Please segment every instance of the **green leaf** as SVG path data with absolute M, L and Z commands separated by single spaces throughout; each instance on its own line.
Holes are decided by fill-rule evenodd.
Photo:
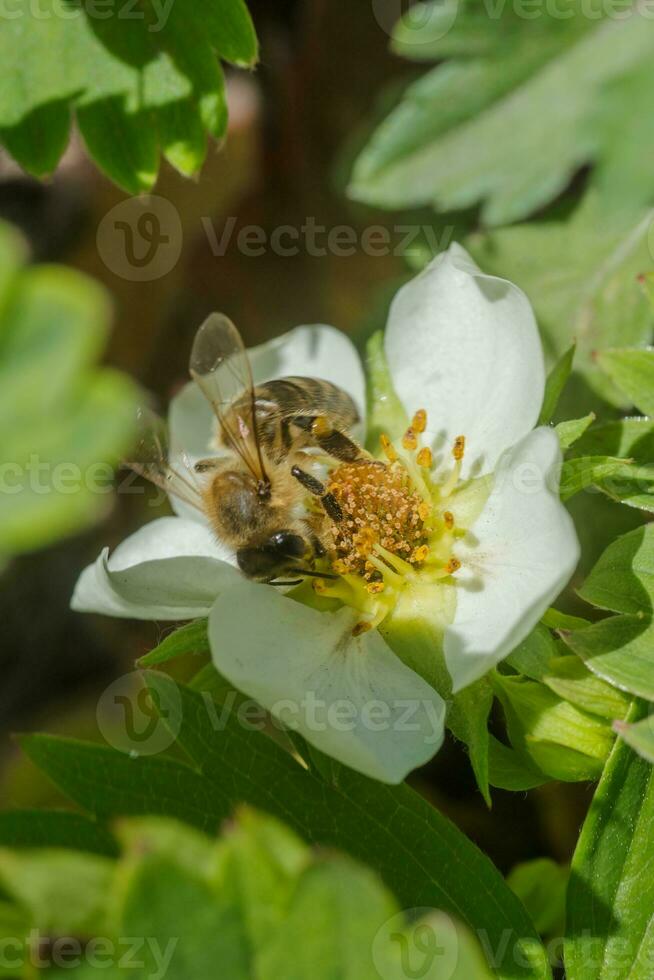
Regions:
M 575 369 L 599 396 L 617 406 L 627 408 L 630 402 L 600 368 L 595 359 L 595 352 L 610 347 L 638 345 L 650 343 L 653 320 L 651 306 L 638 281 L 638 276 L 653 265 L 647 238 L 653 213 L 643 212 L 635 216 L 607 214 L 595 193 L 589 192 L 568 220 L 542 220 L 470 236 L 465 244 L 484 271 L 505 277 L 522 288 L 533 304 L 549 358 L 554 360 L 562 356 L 575 337 L 577 341 Z M 595 409 L 598 405 L 582 390 L 577 389 L 571 413 Z
M 610 721 L 624 717 L 628 710 L 631 700 L 614 687 L 606 683 L 591 673 L 579 657 L 571 655 L 557 657 L 551 660 L 541 681 L 558 696 L 589 713 Z
M 565 460 L 561 471 L 560 490 L 561 500 L 566 501 L 579 492 L 610 478 L 621 477 L 629 478 L 631 471 L 631 461 L 609 457 L 599 456 L 595 457 L 576 457 Z
M 510 747 L 505 745 L 491 735 L 489 742 L 489 781 L 492 786 L 511 791 L 523 792 L 541 785 L 546 782 L 548 778 L 535 764 L 531 763 L 526 753 L 520 753 Z
M 596 417 L 594 413 L 590 413 L 587 415 L 578 419 L 562 421 L 555 428 L 562 449 L 568 449 L 582 437 Z
M 68 848 L 113 857 L 117 856 L 118 850 L 116 842 L 112 836 L 105 828 L 81 814 L 71 811 L 39 809 L 41 810 L 13 810 L 0 813 L 0 847 L 29 847 Z
M 408 428 L 409 421 L 405 411 L 394 389 L 386 360 L 383 343 L 383 332 L 377 331 L 369 340 L 366 348 L 367 386 L 367 434 L 366 445 L 370 452 L 377 453 L 380 448 L 380 438 L 383 433 L 392 441 L 400 436 Z
M 231 980 L 248 980 L 252 975 L 249 969 L 249 951 L 239 912 L 229 900 L 223 900 L 199 874 L 195 875 L 172 858 L 156 854 L 144 858 L 135 865 L 127 883 L 124 899 L 119 915 L 119 934 L 123 936 L 140 936 L 149 938 L 140 952 L 143 966 L 135 975 L 140 980 L 161 974 L 161 953 L 169 961 L 164 975 L 170 980 L 181 980 L 214 976 L 218 964 L 223 975 Z
M 0 496 L 0 554 L 12 555 L 42 547 L 92 523 L 105 514 L 112 501 L 113 466 L 130 445 L 138 396 L 136 387 L 127 378 L 111 370 L 94 366 L 105 345 L 109 322 L 109 297 L 96 283 L 72 269 L 45 265 L 20 268 L 21 246 L 16 246 L 13 232 L 0 225 L 0 258 L 11 253 L 0 297 L 0 456 L 3 461 L 2 483 L 5 491 Z
M 507 878 L 507 883 L 525 905 L 540 935 L 562 935 L 565 922 L 565 899 L 569 873 L 568 869 L 547 858 L 540 858 L 514 866 Z
M 32 762 L 45 772 L 56 785 L 79 805 L 101 818 L 126 815 L 159 814 L 178 818 L 207 831 L 214 829 L 219 822 L 230 815 L 232 807 L 226 792 L 201 777 L 186 765 L 161 757 L 132 757 L 110 748 L 73 739 L 37 734 L 20 737 L 20 744 Z
M 499 958 L 498 975 L 502 977 L 549 977 L 546 957 L 525 914 L 490 862 L 447 820 L 406 786 L 390 787 L 370 780 L 340 766 L 332 784 L 326 783 L 315 773 L 304 769 L 270 740 L 228 718 L 221 732 L 211 724 L 202 697 L 184 688 L 178 688 L 171 679 L 153 672 L 147 679 L 172 729 L 178 731 L 178 742 L 212 785 L 219 785 L 234 804 L 241 800 L 279 817 L 310 843 L 341 848 L 373 867 L 406 908 L 422 904 L 446 910 L 475 930 L 485 929 L 490 946 Z M 511 953 L 498 946 L 505 927 L 520 939 Z
M 0 885 L 5 893 L 27 910 L 33 926 L 38 927 L 45 935 L 105 935 L 108 928 L 106 896 L 113 873 L 114 862 L 108 858 L 73 851 L 44 848 L 15 850 L 0 847 Z
M 538 425 L 548 424 L 552 420 L 561 395 L 571 373 L 577 342 L 573 342 L 549 372 L 547 377 L 542 408 L 538 421 Z
M 390 208 L 433 204 L 441 210 L 455 210 L 483 202 L 482 219 L 491 226 L 519 220 L 556 198 L 578 168 L 600 157 L 605 148 L 607 127 L 606 110 L 601 117 L 596 108 L 607 85 L 634 74 L 642 85 L 644 71 L 651 87 L 654 38 L 648 16 L 634 4 L 615 19 L 602 4 L 569 3 L 565 18 L 541 8 L 536 18 L 518 5 L 504 5 L 491 17 L 474 1 L 441 4 L 428 4 L 410 11 L 397 30 L 396 45 L 403 54 L 421 59 L 427 55 L 439 60 L 453 55 L 410 86 L 398 106 L 379 127 L 356 162 L 349 193 L 357 199 Z M 654 179 L 650 178 L 630 192 L 632 204 L 649 203 L 654 189 Z M 616 98 L 611 102 L 612 118 L 619 124 L 631 109 L 631 102 Z M 604 186 L 611 173 L 620 187 L 624 177 L 614 171 L 604 174 Z M 639 122 L 649 130 L 647 114 Z
M 345 980 L 377 980 L 379 974 L 372 961 L 371 952 L 376 935 L 387 920 L 400 911 L 393 899 L 379 884 L 371 873 L 343 859 L 311 867 L 301 876 L 284 920 L 276 931 L 275 938 L 259 957 L 257 975 L 263 980 L 276 980 L 282 976 L 286 980 L 330 980 L 335 977 Z
M 625 394 L 634 405 L 645 415 L 654 415 L 654 349 L 642 349 L 624 348 L 598 351 L 596 358 L 599 366 Z
M 579 591 L 579 595 L 587 602 L 600 608 L 614 612 L 633 614 L 643 613 L 651 616 L 654 603 L 654 525 L 649 524 L 625 534 L 609 545 L 591 571 Z
M 547 670 L 549 662 L 556 656 L 557 652 L 556 644 L 549 630 L 544 626 L 539 624 L 511 653 L 506 659 L 506 663 L 519 673 L 534 680 L 541 680 Z
M 618 739 L 612 752 L 584 823 L 573 859 L 567 898 L 568 918 L 565 951 L 566 974 L 578 980 L 645 980 L 650 977 L 654 940 L 654 923 L 651 912 L 654 905 L 654 880 L 646 871 L 652 858 L 654 835 L 654 769 Z M 634 709 L 629 721 L 637 721 L 639 709 Z
M 594 426 L 583 435 L 575 449 L 575 454 L 586 455 L 608 455 L 633 458 L 635 464 L 621 476 L 598 481 L 596 486 L 612 499 L 632 507 L 654 512 L 654 423 L 644 418 L 630 418 Z
M 206 133 L 221 137 L 226 127 L 226 106 L 223 77 L 217 56 L 248 67 L 257 60 L 257 41 L 244 0 L 210 0 L 200 8 L 190 0 L 161 4 L 147 0 L 131 9 L 131 16 L 121 16 L 122 11 L 98 12 L 93 4 L 71 7 L 63 0 L 17 0 L 0 36 L 0 58 L 6 79 L 0 95 L 0 137 L 21 165 L 39 177 L 54 169 L 66 145 L 73 111 L 88 150 L 99 167 L 130 194 L 151 189 L 157 177 L 160 151 L 185 174 L 198 169 L 204 157 Z
M 616 616 L 605 619 L 585 629 L 561 634 L 566 644 L 583 659 L 588 669 L 601 678 L 625 691 L 654 701 L 654 626 L 651 619 L 641 615 Z
M 207 633 L 207 619 L 198 619 L 175 630 L 152 650 L 137 661 L 137 665 L 142 668 L 156 666 L 189 653 L 206 655 L 210 654 L 210 650 Z
M 642 758 L 654 765 L 654 723 L 651 715 L 633 723 L 616 720 L 613 726 L 616 732 L 624 742 L 628 745 Z
M 612 731 L 604 722 L 558 697 L 543 684 L 519 677 L 502 676 L 496 673 L 494 678 L 496 691 L 506 714 L 508 730 L 513 746 L 522 752 L 526 752 L 541 770 L 553 778 L 568 781 L 592 779 L 597 777 L 610 750 L 613 739 Z
M 465 743 L 468 749 L 471 763 L 479 789 L 487 805 L 491 805 L 489 786 L 489 740 L 488 723 L 493 701 L 493 690 L 489 678 L 485 677 L 452 696 L 447 715 L 447 725 L 456 737 Z

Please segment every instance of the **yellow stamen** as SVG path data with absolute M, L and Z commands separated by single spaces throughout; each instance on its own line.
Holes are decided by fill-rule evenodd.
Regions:
M 433 571 L 431 574 L 432 579 L 434 580 L 448 577 L 458 570 L 461 566 L 461 562 L 453 557 L 441 568 Z
M 425 561 L 429 555 L 429 547 L 426 545 L 422 545 L 414 550 L 412 557 L 412 561 L 416 563 L 421 563 Z
M 352 631 L 352 635 L 356 637 L 372 629 L 372 623 L 367 621 L 359 621 L 354 627 Z
M 419 409 L 414 416 L 410 427 L 416 432 L 421 433 L 425 431 L 427 423 L 427 412 L 423 409 Z
M 426 521 L 431 514 L 432 510 L 431 504 L 426 501 L 420 503 L 418 510 L 418 514 L 421 520 Z
M 452 529 L 454 525 L 454 516 L 451 511 L 445 511 L 443 514 L 443 519 L 445 526 L 448 530 Z
M 394 569 L 401 575 L 412 571 L 411 565 L 397 555 L 390 552 L 380 544 L 376 544 L 374 549 L 376 553 L 386 561 Z
M 413 428 L 409 427 L 402 438 L 402 445 L 404 449 L 411 451 L 415 451 L 418 445 L 418 441 L 416 433 Z
M 418 465 L 424 468 L 431 469 L 433 460 L 431 450 L 427 447 L 423 447 L 419 452 L 417 456 L 417 461 Z
M 372 595 L 380 594 L 384 591 L 385 585 L 383 581 L 375 581 L 367 584 L 366 588 L 368 592 Z
M 396 451 L 387 435 L 381 433 L 380 440 L 381 446 L 384 453 L 389 461 L 392 462 L 396 461 L 398 457 Z
M 459 435 L 455 439 L 452 451 L 452 454 L 456 462 L 457 461 L 462 461 L 465 451 L 465 436 Z
M 368 556 L 368 562 L 370 566 L 381 573 L 392 585 L 399 586 L 402 584 L 402 577 L 386 563 L 373 555 Z

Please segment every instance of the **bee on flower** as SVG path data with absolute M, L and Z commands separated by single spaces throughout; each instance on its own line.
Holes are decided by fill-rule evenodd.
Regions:
M 169 419 L 170 449 L 163 468 L 150 451 L 143 471 L 169 490 L 175 515 L 151 522 L 81 573 L 73 598 L 74 609 L 157 621 L 209 616 L 209 641 L 216 668 L 237 688 L 296 729 L 319 750 L 374 778 L 395 783 L 434 754 L 442 741 L 448 697 L 480 679 L 524 639 L 569 580 L 579 556 L 573 524 L 558 495 L 561 450 L 554 430 L 537 426 L 545 387 L 544 360 L 534 316 L 526 296 L 513 284 L 480 271 L 460 245 L 452 245 L 398 292 L 392 303 L 366 409 L 366 379 L 356 350 L 345 336 L 329 326 L 304 326 L 247 353 L 248 399 L 232 386 L 237 340 L 196 348 L 194 378 L 172 402 Z M 302 380 L 315 379 L 328 404 L 302 401 Z M 240 537 L 230 534 L 222 514 L 236 506 Z

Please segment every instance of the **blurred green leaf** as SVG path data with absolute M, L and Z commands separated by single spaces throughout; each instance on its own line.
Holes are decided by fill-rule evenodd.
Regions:
M 526 753 L 520 753 L 514 749 L 504 744 L 491 735 L 489 741 L 489 780 L 491 785 L 498 788 L 516 792 L 522 792 L 539 786 L 548 781 L 548 777 L 534 764 L 530 761 Z
M 561 395 L 571 373 L 577 343 L 573 342 L 551 369 L 547 376 L 544 397 L 538 424 L 543 425 L 551 422 Z
M 654 921 L 651 913 L 654 906 L 654 880 L 647 870 L 654 855 L 654 769 L 621 741 L 617 740 L 594 797 L 574 854 L 567 896 L 567 936 L 565 948 L 566 974 L 578 980 L 647 980 L 651 977 L 652 951 L 654 947 Z M 641 709 L 635 708 L 628 721 L 637 721 Z
M 152 188 L 157 178 L 160 151 L 184 174 L 197 172 L 206 152 L 206 133 L 221 138 L 227 125 L 224 81 L 218 58 L 249 67 L 257 60 L 257 41 L 244 0 L 209 0 L 200 8 L 191 0 L 162 3 L 146 0 L 127 15 L 120 8 L 99 11 L 95 4 L 70 4 L 63 0 L 16 0 L 0 34 L 0 56 L 5 82 L 0 93 L 0 138 L 18 162 L 38 177 L 53 171 L 67 143 L 73 112 L 90 155 L 109 178 L 133 195 Z
M 541 858 L 529 861 L 515 866 L 507 877 L 507 883 L 525 905 L 540 935 L 562 935 L 565 922 L 565 899 L 569 870 L 550 859 Z
M 604 213 L 596 194 L 589 193 L 568 220 L 540 220 L 469 237 L 465 243 L 480 266 L 487 272 L 508 278 L 524 290 L 534 307 L 548 355 L 553 360 L 562 356 L 574 338 L 578 342 L 574 369 L 591 387 L 595 394 L 617 406 L 629 408 L 629 400 L 599 368 L 595 360 L 595 352 L 610 347 L 647 344 L 651 339 L 654 319 L 650 302 L 637 279 L 654 265 L 648 242 L 652 211 L 633 216 Z M 587 411 L 598 406 L 582 391 L 576 391 L 573 411 Z
M 483 222 L 494 226 L 519 220 L 556 198 L 578 168 L 611 152 L 610 124 L 620 125 L 631 110 L 631 90 L 623 81 L 633 75 L 642 86 L 651 87 L 654 34 L 649 17 L 635 4 L 626 3 L 616 18 L 600 3 L 587 4 L 570 0 L 564 15 L 545 9 L 523 11 L 521 4 L 501 6 L 492 17 L 478 0 L 435 2 L 411 8 L 395 30 L 395 50 L 415 60 L 450 58 L 410 85 L 399 105 L 378 128 L 355 164 L 349 193 L 357 199 L 392 208 L 432 203 L 441 210 L 454 210 L 482 202 Z M 626 192 L 633 207 L 649 202 L 654 191 L 654 178 L 648 173 Z M 625 176 L 614 167 L 603 170 L 602 190 L 611 179 L 620 191 Z M 612 98 L 601 115 L 596 111 L 608 86 L 619 78 L 623 88 L 611 88 Z M 641 131 L 652 132 L 648 113 L 639 117 Z
M 4 292 L 0 300 L 0 481 L 4 491 L 0 496 L 0 553 L 9 556 L 42 547 L 97 520 L 111 506 L 113 466 L 128 447 L 132 435 L 138 391 L 129 379 L 109 369 L 94 366 L 105 345 L 109 320 L 109 298 L 99 286 L 76 271 L 59 266 L 20 267 L 21 248 L 10 229 L 0 225 L 0 257 L 6 260 Z
M 623 348 L 602 350 L 597 353 L 597 362 L 600 367 L 625 394 L 636 407 L 645 415 L 654 415 L 654 349 Z
M 0 847 L 0 884 L 5 892 L 28 912 L 31 924 L 47 935 L 105 935 L 108 928 L 108 911 L 106 907 L 106 898 L 113 870 L 113 862 L 108 858 L 74 851 L 45 848 L 14 850 Z

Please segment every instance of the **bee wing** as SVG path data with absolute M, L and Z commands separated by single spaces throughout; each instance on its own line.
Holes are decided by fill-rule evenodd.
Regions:
M 172 466 L 169 459 L 168 434 L 165 422 L 151 411 L 141 408 L 137 411 L 138 437 L 132 458 L 124 460 L 124 464 L 166 492 L 173 495 L 198 510 L 202 512 L 202 497 L 196 481 L 192 463 L 182 456 L 181 465 Z
M 239 332 L 231 320 L 223 314 L 213 313 L 203 323 L 197 331 L 192 350 L 189 367 L 190 374 L 198 384 L 211 405 L 221 426 L 221 431 L 228 446 L 237 453 L 256 478 L 263 481 L 268 479 L 264 465 L 256 421 L 254 384 L 247 354 Z M 238 412 L 229 412 L 237 402 Z

